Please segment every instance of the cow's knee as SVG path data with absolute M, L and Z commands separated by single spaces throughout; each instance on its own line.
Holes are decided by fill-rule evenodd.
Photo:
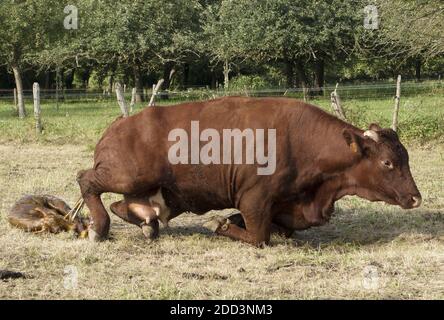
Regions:
M 79 171 L 76 178 L 77 182 L 78 183 L 83 197 L 89 196 L 92 192 L 92 173 L 91 175 L 92 170 L 82 170 L 80 171 Z

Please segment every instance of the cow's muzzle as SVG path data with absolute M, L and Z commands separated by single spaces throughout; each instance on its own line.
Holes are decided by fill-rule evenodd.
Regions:
M 418 194 L 418 195 L 411 196 L 406 199 L 401 205 L 402 208 L 407 209 L 411 209 L 420 207 L 421 203 L 422 203 L 422 199 L 421 195 Z
M 412 207 L 415 208 L 419 207 L 421 205 L 422 201 L 422 199 L 420 195 L 418 196 L 413 196 L 412 199 Z

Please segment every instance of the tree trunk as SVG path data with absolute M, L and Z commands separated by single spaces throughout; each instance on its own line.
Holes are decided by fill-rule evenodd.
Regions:
M 56 110 L 59 111 L 59 104 L 60 90 L 62 86 L 62 81 L 61 72 L 62 74 L 60 67 L 57 67 L 56 70 Z
M 166 101 L 169 97 L 166 91 L 169 90 L 171 84 L 172 76 L 173 78 L 175 72 L 174 67 L 174 62 L 166 62 L 163 68 L 163 77 L 164 81 L 161 88 L 162 89 L 162 93 L 160 96 L 161 99 L 166 99 Z
M 421 65 L 422 63 L 421 58 L 417 58 L 415 62 L 415 77 L 417 82 L 420 82 L 421 80 Z
M 134 78 L 135 86 L 136 90 L 135 103 L 142 103 L 144 100 L 143 93 L 143 89 L 142 85 L 141 76 L 140 70 L 138 66 L 134 66 Z
M 286 57 L 284 62 L 285 64 L 285 72 L 286 76 L 287 88 L 293 88 L 295 84 L 294 75 L 294 62 L 287 58 Z
M 325 70 L 325 65 L 324 60 L 320 59 L 322 60 L 317 60 L 315 66 L 315 94 L 318 95 L 323 95 L 324 80 Z
M 183 85 L 185 89 L 188 85 L 189 79 L 190 67 L 189 63 L 184 63 L 183 68 Z
M 15 88 L 13 89 L 14 99 L 14 109 L 16 113 L 16 115 L 18 115 L 17 100 L 17 89 Z
M 216 74 L 214 71 L 211 71 L 211 88 L 214 89 L 218 89 L 217 75 Z
M 112 71 L 111 76 L 110 74 L 108 89 L 108 94 L 111 95 L 112 91 L 113 93 L 114 81 L 114 71 Z
M 295 65 L 296 67 L 296 71 L 298 75 L 298 77 L 301 83 L 302 87 L 304 91 L 304 98 L 306 93 L 307 94 L 311 95 L 310 88 L 309 89 L 310 86 L 307 75 L 306 75 L 305 71 L 304 66 L 301 60 L 298 60 Z
M 50 71 L 46 71 L 48 72 L 45 72 L 45 82 L 44 89 L 48 90 L 49 88 L 50 90 Z
M 83 87 L 86 89 L 88 89 L 89 83 L 89 81 L 91 73 L 89 70 L 87 70 L 83 72 L 82 77 Z
M 229 74 L 231 70 L 230 69 L 228 60 L 225 60 L 224 63 L 223 73 L 224 75 L 224 89 L 227 90 L 228 90 L 229 86 Z
M 70 70 L 65 78 L 65 88 L 68 89 L 72 89 L 73 85 L 75 69 L 74 68 Z
M 17 91 L 17 99 L 19 118 L 21 118 L 22 119 L 26 117 L 26 111 L 24 102 L 23 85 L 20 70 L 18 66 L 13 64 L 12 69 L 14 74 Z
M 163 72 L 163 77 L 164 81 L 162 86 L 162 90 L 168 90 L 170 87 L 172 78 L 175 72 L 174 69 L 174 63 L 172 62 L 168 62 L 164 65 Z

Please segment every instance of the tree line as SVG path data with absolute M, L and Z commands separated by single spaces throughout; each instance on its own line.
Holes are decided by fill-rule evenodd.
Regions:
M 121 81 L 136 89 L 136 103 L 143 100 L 142 90 L 164 78 L 162 89 L 190 87 L 196 85 L 229 88 L 244 81 L 244 85 L 295 87 L 309 88 L 312 95 L 321 92 L 326 81 L 373 80 L 393 78 L 399 73 L 420 80 L 423 75 L 436 76 L 441 74 L 444 64 L 444 4 L 438 0 L 200 0 L 75 0 L 65 3 L 58 0 L 13 0 L 0 3 L 0 88 L 17 88 L 20 116 L 25 117 L 23 90 L 37 80 L 45 89 L 82 87 L 112 88 L 115 81 Z

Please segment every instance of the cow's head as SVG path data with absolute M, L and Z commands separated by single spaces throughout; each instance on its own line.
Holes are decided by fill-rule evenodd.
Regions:
M 409 209 L 419 207 L 421 203 L 421 195 L 410 172 L 408 151 L 401 143 L 396 132 L 390 129 L 383 129 L 374 123 L 362 135 L 347 129 L 344 130 L 343 135 L 352 152 L 355 154 L 358 160 L 349 173 L 348 178 L 355 188 L 355 193 L 359 196 L 372 201 L 384 201 L 388 203 L 398 205 L 405 209 Z

